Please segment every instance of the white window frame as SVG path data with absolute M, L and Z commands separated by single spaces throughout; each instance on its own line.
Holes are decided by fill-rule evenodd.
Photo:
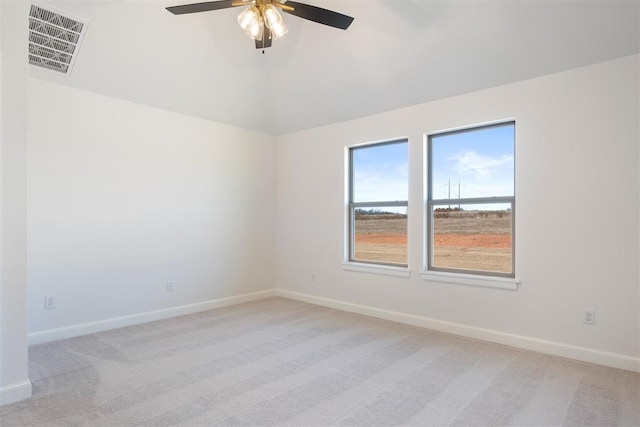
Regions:
M 515 246 L 516 200 L 515 181 L 516 123 L 515 119 L 510 119 L 435 132 L 425 133 L 425 193 L 424 216 L 425 233 L 424 244 L 424 270 L 422 274 L 423 279 L 443 283 L 451 283 L 511 289 L 516 289 L 519 282 L 516 278 L 516 255 Z M 513 173 L 514 185 L 514 192 L 512 196 L 483 197 L 446 199 L 433 199 L 432 176 L 432 139 L 439 136 L 480 130 L 500 126 L 513 126 L 514 132 L 514 169 Z M 433 213 L 436 207 L 446 205 L 495 204 L 511 204 L 511 273 L 493 271 L 475 270 L 433 266 L 433 226 L 434 222 Z
M 353 159 L 353 150 L 363 149 L 381 146 L 402 143 L 406 143 L 408 148 L 409 141 L 407 137 L 401 137 L 388 140 L 359 144 L 345 147 L 345 173 L 346 177 L 345 184 L 345 257 L 343 263 L 343 269 L 348 270 L 362 272 L 373 272 L 385 275 L 407 277 L 411 274 L 408 268 L 409 254 L 409 246 L 407 242 L 407 263 L 403 264 L 355 259 L 355 212 L 357 208 L 384 207 L 403 207 L 407 208 L 407 223 L 408 221 L 408 200 L 396 201 L 353 202 L 353 180 L 354 176 Z M 407 190 L 409 187 L 409 183 L 407 179 Z

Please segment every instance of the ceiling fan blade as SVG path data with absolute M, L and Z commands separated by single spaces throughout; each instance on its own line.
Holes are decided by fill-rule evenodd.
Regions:
M 198 3 L 182 5 L 167 7 L 166 9 L 170 12 L 176 15 L 186 14 L 216 10 L 228 8 L 233 7 L 238 3 L 233 0 L 220 0 L 218 1 L 213 1 Z
M 258 40 L 255 40 L 255 43 L 256 49 L 263 49 L 271 47 L 272 43 L 272 37 L 270 29 L 265 25 L 264 27 L 262 39 Z
M 354 18 L 340 13 L 314 6 L 293 1 L 286 1 L 285 5 L 292 6 L 295 10 L 288 10 L 283 8 L 282 11 L 299 17 L 305 19 L 329 26 L 345 30 L 350 26 Z

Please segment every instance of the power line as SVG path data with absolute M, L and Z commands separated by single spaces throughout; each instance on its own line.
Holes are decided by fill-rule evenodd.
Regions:
M 461 198 L 461 183 L 459 179 L 458 178 L 457 187 L 457 191 L 456 193 L 455 189 L 453 190 L 454 194 L 455 197 L 459 199 Z M 451 180 L 449 179 L 447 184 L 443 184 L 448 188 L 448 199 L 451 200 L 452 187 Z M 460 203 L 458 203 L 458 204 L 458 208 L 460 211 L 461 207 Z M 451 205 L 449 204 L 448 208 L 451 209 Z M 454 182 L 453 187 L 454 187 L 454 189 L 456 184 Z

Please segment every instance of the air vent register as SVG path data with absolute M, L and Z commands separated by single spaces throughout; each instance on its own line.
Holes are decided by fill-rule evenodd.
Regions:
M 35 5 L 31 5 L 29 20 L 29 64 L 65 74 L 69 74 L 77 56 L 78 50 L 86 29 L 86 23 L 62 15 Z

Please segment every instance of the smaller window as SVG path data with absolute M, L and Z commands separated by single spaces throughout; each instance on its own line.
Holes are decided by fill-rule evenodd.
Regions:
M 407 218 L 408 196 L 408 140 L 395 141 L 354 147 L 349 148 L 348 223 L 348 261 L 354 262 L 400 266 L 407 266 Z
M 514 238 L 514 217 L 515 205 L 514 180 L 515 122 L 497 124 L 431 135 L 428 138 L 428 197 L 426 209 L 427 221 L 427 270 L 506 277 L 515 277 Z

